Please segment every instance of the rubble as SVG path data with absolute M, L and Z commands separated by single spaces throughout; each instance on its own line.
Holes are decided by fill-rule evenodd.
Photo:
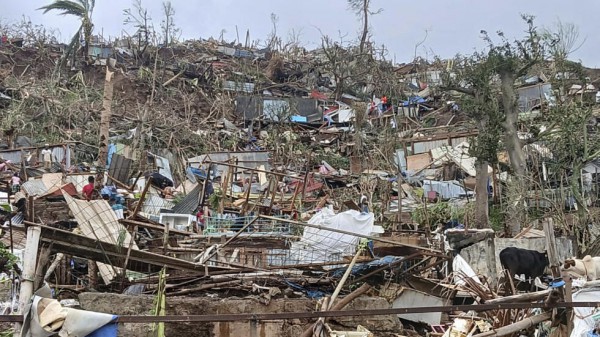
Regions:
M 116 72 L 114 111 L 123 114 L 111 124 L 106 160 L 98 161 L 96 139 L 84 132 L 88 117 L 68 123 L 53 115 L 62 142 L 50 143 L 51 166 L 44 166 L 41 139 L 5 139 L 7 148 L 0 150 L 2 180 L 2 243 L 21 259 L 17 269 L 8 258 L 0 261 L 15 283 L 21 278 L 19 311 L 34 297 L 34 306 L 24 310 L 35 322 L 45 302 L 60 312 L 59 303 L 33 294 L 44 284 L 54 289 L 58 299 L 78 299 L 82 309 L 117 315 L 106 322 L 119 323 L 125 335 L 140 335 L 138 325 L 165 316 L 168 334 L 183 335 L 190 326 L 209 336 L 241 336 L 250 331 L 270 336 L 379 336 L 420 335 L 452 337 L 509 335 L 532 327 L 542 331 L 547 320 L 558 326 L 567 315 L 561 304 L 593 301 L 592 290 L 571 291 L 585 284 L 505 276 L 497 257 L 503 248 L 513 246 L 549 252 L 553 278 L 559 278 L 557 262 L 576 255 L 576 244 L 565 234 L 555 239 L 546 219 L 542 231 L 533 224 L 514 237 L 506 237 L 499 228 L 473 228 L 473 202 L 484 193 L 497 200 L 508 195 L 510 175 L 503 160 L 483 167 L 486 191 L 476 190 L 478 160 L 469 141 L 481 133 L 454 100 L 443 100 L 436 91 L 442 80 L 440 70 L 432 68 L 418 74 L 416 63 L 394 67 L 392 89 L 377 88 L 367 94 L 363 80 L 349 79 L 345 88 L 327 66 L 327 50 L 286 52 L 253 48 L 211 39 L 184 42 L 170 47 L 154 47 L 152 63 L 161 63 L 162 75 L 139 60 L 128 46 L 92 44 L 93 62 L 74 75 L 59 95 L 76 95 L 77 86 L 99 87 L 102 70 Z M 555 207 L 556 203 L 578 204 L 548 182 L 514 202 L 532 210 Z M 36 100 L 59 108 L 64 102 L 46 97 L 42 86 L 32 83 L 9 89 L 1 76 L 0 95 L 1 100 Z M 33 63 L 34 47 L 2 46 L 0 61 L 5 65 L 12 58 Z M 547 146 L 533 140 L 523 148 L 531 162 L 554 158 Z M 547 92 L 547 86 L 541 79 L 520 88 L 523 98 Z M 519 100 L 523 113 L 539 108 L 553 99 L 546 95 L 541 101 Z M 590 331 L 597 320 L 576 319 L 574 332 Z M 597 87 L 572 85 L 569 95 L 588 95 Z M 584 168 L 591 182 L 597 165 L 590 161 Z M 574 307 L 575 314 L 595 315 L 588 307 Z M 249 315 L 253 314 L 274 319 L 234 316 L 221 320 L 215 315 Z M 380 70 L 393 66 L 384 60 L 369 65 Z M 538 292 L 521 293 L 530 283 Z M 403 92 L 388 101 L 389 92 Z M 153 98 L 142 105 L 140 95 Z M 49 65 L 58 59 L 58 53 L 47 60 Z M 339 47 L 340 56 L 351 52 Z

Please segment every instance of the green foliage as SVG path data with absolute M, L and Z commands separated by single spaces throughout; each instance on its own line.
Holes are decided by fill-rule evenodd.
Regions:
M 436 226 L 434 225 L 445 223 L 451 220 L 456 220 L 462 223 L 464 221 L 467 208 L 465 207 L 456 208 L 451 206 L 448 202 L 439 202 L 437 203 L 424 205 L 418 207 L 411 215 L 413 221 L 421 225 Z
M 12 328 L 4 331 L 2 331 L 0 333 L 0 337 L 11 337 L 13 336 L 15 331 Z
M 339 155 L 340 154 L 328 153 L 318 152 L 313 159 L 313 163 L 320 163 L 323 161 L 325 161 L 335 169 L 341 169 L 350 170 L 350 160 L 348 157 Z
M 209 196 L 208 201 L 209 204 L 211 208 L 215 210 L 218 209 L 219 206 L 222 198 L 223 198 L 223 194 L 221 190 L 217 190 L 219 191 L 214 191 L 214 193 Z
M 505 216 L 501 208 L 497 205 L 491 205 L 489 209 L 489 222 L 490 226 L 493 230 L 497 232 L 501 232 L 504 231 L 505 217 Z
M 0 268 L 0 272 L 6 272 L 7 274 L 12 270 L 19 272 L 17 262 L 18 264 L 19 259 L 13 254 L 10 251 L 4 244 L 0 243 L 0 264 L 1 264 Z

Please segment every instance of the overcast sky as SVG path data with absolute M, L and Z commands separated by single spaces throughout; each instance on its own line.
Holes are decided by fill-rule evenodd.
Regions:
M 432 0 L 428 1 L 372 0 L 373 9 L 383 8 L 383 12 L 371 17 L 371 28 L 373 39 L 378 45 L 385 44 L 389 51 L 389 57 L 399 63 L 410 61 L 414 56 L 416 44 L 423 40 L 427 31 L 427 39 L 417 50 L 417 55 L 429 58 L 435 54 L 444 57 L 451 57 L 458 53 L 466 54 L 483 47 L 479 32 L 483 29 L 489 32 L 503 31 L 511 38 L 523 36 L 526 27 L 520 17 L 521 12 L 534 15 L 539 26 L 549 27 L 559 19 L 563 22 L 577 24 L 582 39 L 586 39 L 582 47 L 570 56 L 575 60 L 580 60 L 588 67 L 600 67 L 600 39 L 598 19 L 600 12 L 600 0 L 581 0 L 576 2 L 561 0 Z M 300 40 L 309 49 L 318 46 L 321 33 L 339 38 L 340 32 L 347 40 L 356 38 L 360 29 L 360 21 L 347 8 L 347 0 L 171 0 L 176 11 L 175 22 L 183 30 L 182 38 L 218 37 L 223 29 L 226 40 L 232 41 L 236 39 L 236 25 L 243 43 L 248 28 L 252 39 L 264 40 L 272 28 L 270 17 L 272 12 L 278 16 L 278 34 L 285 40 L 291 31 L 300 32 Z M 50 2 L 50 0 L 1 0 L 0 21 L 5 24 L 17 21 L 24 15 L 34 23 L 56 28 L 60 32 L 62 41 L 68 41 L 78 26 L 76 18 L 48 13 L 44 15 L 36 9 Z M 132 3 L 126 0 L 97 0 L 93 18 L 96 33 L 103 32 L 105 37 L 120 35 L 123 30 L 131 32 L 135 29 L 123 25 L 123 9 L 132 7 Z M 161 0 L 142 0 L 143 5 L 148 9 L 157 28 L 162 18 Z

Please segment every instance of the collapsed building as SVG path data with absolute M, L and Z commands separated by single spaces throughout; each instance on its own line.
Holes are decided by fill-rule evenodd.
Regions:
M 237 140 L 230 149 L 201 151 L 192 146 L 190 157 L 175 148 L 134 148 L 132 139 L 145 139 L 144 124 L 112 133 L 107 163 L 93 163 L 90 146 L 80 140 L 42 145 L 22 139 L 10 139 L 0 154 L 5 174 L 2 243 L 21 260 L 9 275 L 21 288 L 10 292 L 21 304 L 17 307 L 4 305 L 5 314 L 26 312 L 23 327 L 56 331 L 69 327 L 87 334 L 101 327 L 118 325 L 122 336 L 137 336 L 150 329 L 158 329 L 154 321 L 164 320 L 168 334 L 215 336 L 308 336 L 322 332 L 332 336 L 456 335 L 500 336 L 531 328 L 562 335 L 564 312 L 551 316 L 549 310 L 574 287 L 585 288 L 565 302 L 588 296 L 594 283 L 561 285 L 536 283 L 537 293 L 518 294 L 526 280 L 504 276 L 498 253 L 507 246 L 554 252 L 552 264 L 576 255 L 573 239 L 544 232 L 552 220 L 529 225 L 515 237 L 496 238 L 494 231 L 472 229 L 464 212 L 475 197 L 475 159 L 469 153 L 469 140 L 477 134 L 457 105 L 438 98 L 433 87 L 441 80 L 439 70 L 417 71 L 414 64 L 397 67 L 393 73 L 410 93 L 404 98 L 360 97 L 362 91 L 339 92 L 334 74 L 310 70 L 311 65 L 325 61 L 323 53 L 299 51 L 288 59 L 277 59 L 269 51 L 199 40 L 160 53 L 177 55 L 183 59 L 193 53 L 197 61 L 169 63 L 163 88 L 174 82 L 185 88 L 220 89 L 228 94 L 230 118 L 214 118 L 215 133 L 192 124 L 194 135 Z M 117 44 L 91 47 L 96 66 L 122 67 L 125 81 L 143 75 L 130 50 Z M 361 137 L 380 137 L 388 129 L 396 143 L 385 167 L 374 166 L 359 148 Z M 500 165 L 489 168 L 489 194 L 498 199 L 507 175 Z M 334 163 L 325 156 L 284 156 L 297 150 L 296 143 L 347 159 L 347 164 Z M 544 207 L 548 198 L 533 190 L 527 207 Z M 543 144 L 530 144 L 531 159 L 548 158 Z M 77 315 L 104 323 L 99 326 L 72 326 Z M 97 195 L 91 198 L 84 196 L 89 176 L 96 177 Z M 246 62 L 259 62 L 266 72 L 251 75 Z M 51 167 L 42 167 L 44 148 L 51 150 Z M 3 89 L 3 101 L 16 99 L 16 93 Z M 14 172 L 22 179 L 19 190 L 12 189 Z M 285 124 L 288 130 L 279 134 L 268 126 Z M 525 109 L 543 106 L 542 102 L 527 101 Z M 568 201 L 570 197 L 557 193 L 554 200 Z M 358 120 L 366 121 L 369 127 L 360 131 Z M 545 93 L 542 85 L 532 96 Z M 280 77 L 299 79 L 281 83 Z M 587 173 L 597 173 L 590 162 Z M 53 318 L 42 320 L 42 312 Z

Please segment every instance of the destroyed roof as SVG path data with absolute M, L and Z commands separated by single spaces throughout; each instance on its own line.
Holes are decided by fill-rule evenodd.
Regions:
M 187 195 L 172 208 L 173 213 L 180 214 L 189 214 L 195 211 L 198 206 L 199 201 L 202 188 L 202 184 L 197 184 Z

